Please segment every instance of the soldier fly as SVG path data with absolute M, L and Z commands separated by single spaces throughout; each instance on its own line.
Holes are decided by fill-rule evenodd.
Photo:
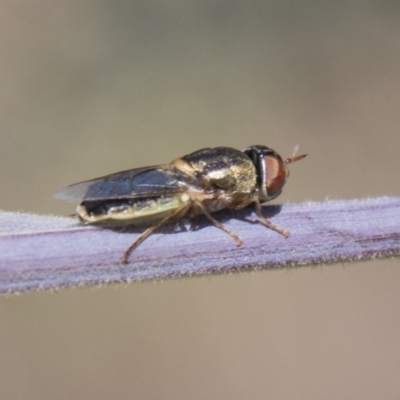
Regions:
M 56 198 L 67 200 L 77 200 L 81 201 L 76 211 L 80 221 L 86 224 L 111 224 L 116 225 L 129 224 L 134 225 L 145 224 L 149 226 L 129 247 L 123 254 L 121 261 L 127 264 L 130 253 L 156 230 L 168 221 L 186 216 L 193 217 L 202 213 L 217 227 L 231 236 L 239 247 L 243 242 L 237 235 L 214 218 L 211 213 L 225 208 L 240 209 L 254 203 L 257 217 L 262 224 L 286 237 L 290 236 L 289 232 L 277 226 L 262 215 L 261 204 L 268 202 L 279 195 L 289 175 L 288 164 L 303 159 L 306 155 L 295 156 L 299 146 L 295 147 L 291 155 L 284 160 L 273 149 L 260 145 L 249 147 L 242 151 L 227 147 L 205 148 L 176 159 L 169 164 L 159 165 L 128 170 L 68 186 L 55 194 Z

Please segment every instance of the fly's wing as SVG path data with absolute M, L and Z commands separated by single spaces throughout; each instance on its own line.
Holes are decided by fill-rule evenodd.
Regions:
M 155 197 L 162 195 L 168 195 L 185 191 L 190 187 L 200 188 L 197 180 L 169 165 L 154 166 L 128 170 L 116 173 L 95 179 L 71 185 L 55 193 L 54 197 L 58 199 L 67 200 L 86 200 L 90 201 L 99 200 L 128 198 Z

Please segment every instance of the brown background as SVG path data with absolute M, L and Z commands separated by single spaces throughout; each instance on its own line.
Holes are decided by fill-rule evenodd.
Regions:
M 400 95 L 400 3 L 396 1 L 215 1 L 106 1 L 80 0 L 24 1 L 6 0 L 0 5 L 0 136 L 1 209 L 67 215 L 75 206 L 54 202 L 51 193 L 67 184 L 124 169 L 165 162 L 202 147 L 225 145 L 240 148 L 253 144 L 266 144 L 286 157 L 297 142 L 310 157 L 292 167 L 292 175 L 279 202 L 399 195 Z M 375 262 L 139 284 L 29 294 L 0 299 L 0 387 L 2 399 L 316 399 L 398 399 L 400 395 L 400 268 L 398 260 Z

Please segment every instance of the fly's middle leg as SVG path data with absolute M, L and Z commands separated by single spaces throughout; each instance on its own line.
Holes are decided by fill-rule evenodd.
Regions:
M 201 202 L 197 200 L 195 200 L 196 205 L 197 205 L 203 214 L 217 227 L 225 232 L 232 237 L 232 239 L 236 242 L 237 246 L 242 246 L 243 242 L 238 235 L 228 228 L 226 227 L 214 218 L 211 215 Z

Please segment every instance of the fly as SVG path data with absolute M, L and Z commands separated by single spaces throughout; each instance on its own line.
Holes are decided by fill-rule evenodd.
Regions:
M 289 232 L 277 226 L 263 216 L 260 205 L 273 199 L 279 195 L 289 175 L 288 164 L 303 159 L 306 155 L 296 156 L 299 146 L 295 147 L 291 155 L 284 160 L 273 150 L 265 146 L 256 145 L 249 147 L 242 151 L 227 147 L 208 148 L 202 149 L 177 159 L 168 164 L 133 169 L 116 173 L 95 179 L 71 185 L 57 192 L 54 196 L 59 199 L 81 201 L 76 211 L 79 218 L 85 224 L 137 225 L 144 224 L 149 226 L 129 247 L 124 253 L 121 260 L 124 264 L 128 263 L 129 255 L 150 235 L 169 220 L 181 218 L 185 216 L 193 217 L 203 213 L 214 225 L 231 236 L 239 247 L 243 243 L 237 234 L 216 220 L 210 213 L 227 208 L 237 210 L 254 203 L 257 217 L 262 224 L 286 237 L 290 236 Z

